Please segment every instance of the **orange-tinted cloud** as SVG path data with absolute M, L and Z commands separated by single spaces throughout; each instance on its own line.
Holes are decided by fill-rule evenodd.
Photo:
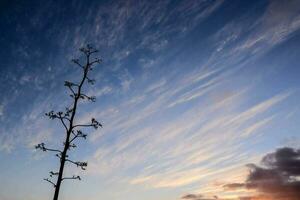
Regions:
M 225 191 L 232 192 L 244 190 L 246 193 L 242 194 L 240 193 L 234 198 L 229 198 L 219 197 L 215 196 L 211 197 L 204 196 L 200 194 L 187 194 L 181 197 L 182 200 L 253 200 L 300 200 L 300 149 L 295 149 L 287 147 L 277 149 L 277 150 L 264 156 L 261 161 L 261 165 L 251 164 L 246 165 L 250 170 L 245 182 L 233 183 L 227 184 L 223 186 Z
M 258 166 L 254 164 L 249 164 L 250 172 L 247 179 L 244 183 L 233 183 L 225 185 L 224 188 L 228 190 L 234 190 L 242 188 L 249 190 L 255 190 L 258 194 L 257 196 L 249 197 L 245 198 L 248 200 L 264 199 L 281 200 L 299 200 L 300 196 L 300 182 L 299 178 L 300 172 L 300 149 L 294 149 L 286 147 L 284 148 L 279 148 L 276 152 L 268 154 L 264 156 L 261 162 L 262 166 Z

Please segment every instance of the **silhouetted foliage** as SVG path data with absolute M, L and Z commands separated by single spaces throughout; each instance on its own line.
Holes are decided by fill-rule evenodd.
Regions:
M 101 63 L 101 59 L 96 58 L 92 59 L 91 56 L 99 51 L 88 45 L 86 47 L 78 49 L 83 53 L 86 60 L 85 64 L 82 64 L 79 59 L 73 59 L 72 61 L 74 64 L 82 69 L 82 76 L 79 82 L 75 83 L 70 81 L 65 81 L 64 84 L 69 90 L 71 92 L 70 96 L 73 101 L 73 105 L 70 107 L 66 107 L 64 111 L 55 112 L 54 110 L 44 114 L 52 120 L 57 119 L 63 126 L 65 130 L 65 139 L 63 148 L 61 150 L 49 148 L 43 143 L 36 145 L 35 148 L 46 152 L 48 151 L 55 152 L 57 157 L 60 159 L 60 163 L 59 170 L 56 172 L 50 171 L 50 177 L 43 179 L 53 185 L 55 189 L 53 200 L 57 200 L 58 198 L 61 185 L 62 181 L 70 179 L 77 180 L 81 180 L 80 176 L 63 177 L 65 164 L 67 162 L 74 164 L 77 167 L 79 167 L 83 170 L 85 170 L 87 166 L 88 162 L 74 161 L 69 158 L 68 152 L 71 148 L 75 148 L 77 147 L 75 143 L 76 140 L 81 138 L 86 139 L 88 135 L 84 133 L 82 129 L 90 127 L 95 129 L 102 128 L 102 124 L 95 119 L 91 117 L 91 122 L 86 124 L 74 124 L 78 103 L 81 100 L 87 100 L 95 103 L 96 97 L 94 96 L 88 96 L 82 92 L 82 88 L 85 83 L 93 85 L 95 82 L 95 80 L 90 78 L 89 74 L 93 69 L 94 66 Z M 52 180 L 56 178 L 56 181 Z

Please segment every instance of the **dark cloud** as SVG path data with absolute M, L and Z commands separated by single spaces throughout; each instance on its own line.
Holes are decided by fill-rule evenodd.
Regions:
M 228 190 L 234 190 L 242 188 L 249 190 L 253 190 L 257 191 L 259 196 L 263 195 L 265 199 L 280 200 L 300 200 L 300 181 L 299 177 L 300 173 L 300 150 L 285 147 L 277 150 L 276 152 L 268 154 L 264 156 L 261 162 L 261 167 L 254 164 L 246 165 L 250 168 L 250 172 L 245 182 L 246 183 L 233 183 L 225 185 L 224 188 Z M 254 197 L 248 197 L 245 199 L 250 200 L 259 199 L 257 195 Z
M 217 200 L 217 199 L 219 200 L 217 196 L 211 197 L 212 198 L 206 197 L 202 196 L 204 195 L 196 194 L 189 194 L 182 196 L 181 199 L 186 200 Z
M 203 196 L 199 195 L 192 194 L 189 194 L 182 196 L 182 199 L 193 199 L 200 198 Z
M 288 147 L 277 150 L 275 153 L 268 154 L 262 159 L 262 163 L 266 166 L 271 168 L 275 168 L 282 172 L 282 173 L 293 176 L 299 176 L 300 174 L 300 149 L 296 150 Z

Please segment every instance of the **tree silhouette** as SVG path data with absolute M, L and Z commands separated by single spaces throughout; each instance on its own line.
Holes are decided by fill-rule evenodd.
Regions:
M 82 92 L 82 88 L 85 83 L 93 85 L 95 82 L 95 80 L 90 78 L 89 74 L 93 69 L 94 66 L 101 63 L 101 60 L 97 58 L 92 59 L 91 56 L 99 51 L 88 45 L 87 46 L 79 49 L 83 54 L 85 58 L 85 64 L 81 64 L 80 59 L 73 59 L 72 61 L 74 64 L 82 69 L 82 76 L 80 81 L 76 83 L 69 81 L 65 81 L 64 85 L 71 91 L 70 97 L 72 98 L 72 106 L 65 109 L 65 111 L 61 111 L 57 112 L 51 111 L 45 114 L 51 119 L 57 119 L 61 123 L 65 130 L 65 139 L 62 150 L 49 148 L 43 143 L 36 145 L 35 148 L 47 152 L 45 151 L 55 152 L 60 161 L 59 171 L 54 172 L 50 170 L 50 177 L 43 179 L 53 185 L 55 189 L 53 200 L 58 200 L 59 193 L 62 181 L 70 179 L 76 179 L 81 180 L 81 177 L 79 176 L 64 177 L 64 171 L 65 163 L 68 162 L 75 165 L 83 170 L 85 170 L 87 166 L 87 162 L 74 161 L 69 158 L 68 151 L 72 148 L 77 148 L 75 141 L 80 138 L 86 139 L 87 135 L 81 129 L 90 127 L 96 129 L 103 126 L 98 121 L 91 117 L 91 122 L 87 124 L 73 124 L 76 116 L 76 112 L 78 108 L 78 102 L 81 100 L 86 100 L 90 101 L 95 102 L 96 98 L 93 96 L 88 96 Z M 52 180 L 56 178 L 56 182 Z

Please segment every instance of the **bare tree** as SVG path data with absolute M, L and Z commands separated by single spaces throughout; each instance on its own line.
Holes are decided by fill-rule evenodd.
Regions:
M 93 96 L 89 96 L 83 93 L 82 88 L 85 83 L 91 84 L 93 85 L 95 81 L 89 77 L 89 73 L 92 71 L 94 66 L 101 63 L 101 60 L 97 58 L 92 59 L 91 56 L 99 51 L 88 45 L 86 47 L 78 49 L 84 54 L 85 60 L 85 64 L 82 64 L 79 59 L 73 59 L 72 61 L 74 64 L 82 69 L 82 76 L 79 82 L 75 83 L 70 81 L 65 81 L 65 86 L 69 89 L 72 100 L 72 105 L 64 110 L 66 111 L 61 111 L 57 112 L 51 111 L 45 114 L 51 119 L 57 119 L 62 125 L 65 130 L 65 139 L 62 150 L 49 148 L 42 142 L 34 147 L 43 151 L 48 151 L 55 152 L 57 157 L 60 159 L 60 163 L 59 170 L 54 172 L 50 170 L 50 177 L 43 180 L 48 182 L 54 186 L 55 190 L 53 200 L 58 200 L 59 193 L 62 181 L 70 179 L 76 180 L 81 180 L 80 176 L 64 177 L 64 173 L 65 163 L 68 162 L 75 165 L 83 170 L 85 170 L 87 166 L 87 162 L 74 161 L 69 158 L 68 151 L 72 148 L 76 148 L 75 141 L 80 138 L 86 139 L 87 135 L 81 129 L 90 127 L 96 129 L 103 126 L 98 121 L 93 118 L 92 117 L 90 123 L 84 124 L 74 124 L 76 116 L 76 112 L 78 108 L 78 102 L 81 100 L 86 100 L 94 102 L 96 98 Z M 52 179 L 56 178 L 56 182 Z

